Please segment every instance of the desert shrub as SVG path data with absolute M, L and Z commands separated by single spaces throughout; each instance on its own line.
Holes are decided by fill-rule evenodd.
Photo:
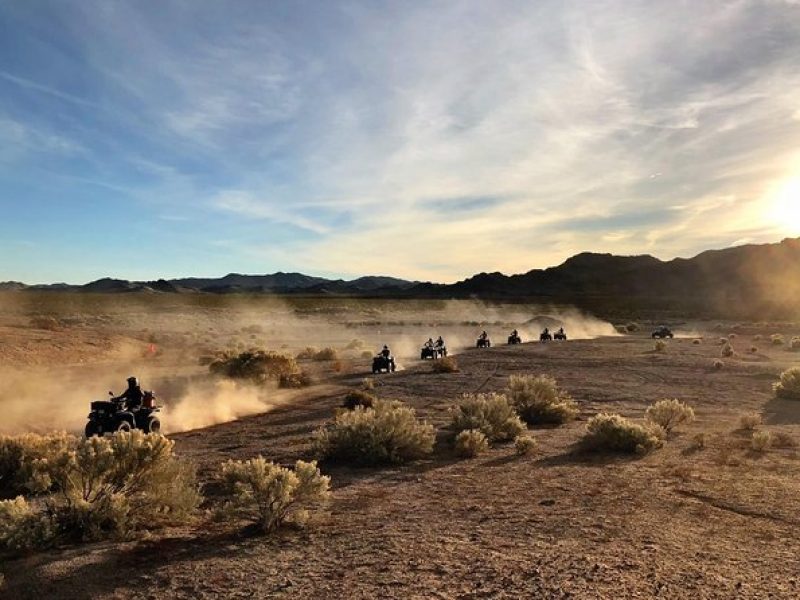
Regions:
M 778 448 L 794 448 L 798 446 L 797 440 L 789 434 L 785 432 L 774 432 L 772 435 L 772 446 Z
M 453 356 L 448 356 L 432 361 L 432 371 L 436 373 L 454 373 L 459 371 L 457 360 Z
M 666 436 L 665 431 L 658 425 L 649 421 L 641 423 L 636 423 L 617 414 L 611 414 L 601 413 L 591 418 L 588 423 L 582 444 L 586 450 L 646 454 L 662 446 Z
M 790 350 L 791 350 L 795 351 L 800 350 L 800 337 L 794 336 L 790 341 L 789 346 Z
M 31 328 L 51 331 L 55 331 L 61 329 L 61 324 L 59 320 L 52 316 L 35 316 L 30 318 L 29 324 Z
M 321 475 L 316 463 L 297 460 L 294 470 L 272 463 L 260 456 L 246 461 L 229 461 L 222 464 L 222 477 L 226 491 L 234 496 L 231 502 L 233 510 L 227 514 L 248 518 L 258 523 L 264 532 L 272 532 L 288 522 L 303 525 L 307 520 L 310 511 L 319 508 L 329 497 L 330 477 Z
M 723 346 L 728 345 L 730 341 L 726 338 L 725 337 L 721 337 L 718 341 L 719 345 Z
M 756 346 L 752 346 L 750 349 L 750 352 L 754 354 L 757 353 L 758 353 L 758 348 Z
M 313 356 L 313 360 L 318 361 L 334 361 L 338 359 L 338 354 L 336 350 L 331 347 L 326 347 L 316 352 Z
M 358 350 L 362 349 L 365 345 L 364 341 L 360 339 L 353 339 L 346 345 L 346 349 L 351 350 Z
M 629 323 L 625 325 L 625 331 L 630 332 L 635 332 L 639 331 L 640 327 L 638 323 L 634 322 L 629 322 Z
M 701 432 L 696 434 L 691 438 L 690 449 L 697 450 L 701 450 L 705 448 L 707 444 L 707 437 L 705 433 Z
M 294 359 L 290 356 L 272 351 L 256 350 L 251 350 L 242 353 L 226 352 L 217 357 L 209 366 L 210 371 L 215 374 L 237 379 L 245 379 L 255 383 L 264 383 L 270 379 L 279 380 L 283 376 L 295 375 L 302 372 Z
M 771 335 L 771 343 L 774 345 L 783 345 L 785 342 L 784 336 L 781 334 L 775 334 Z
M 319 351 L 317 348 L 311 346 L 307 346 L 299 352 L 296 356 L 296 360 L 313 360 Z
M 731 345 L 726 343 L 722 348 L 721 352 L 721 356 L 724 357 L 730 357 L 734 356 L 735 352 L 732 346 Z
M 489 443 L 485 434 L 478 430 L 463 430 L 455 437 L 454 444 L 454 448 L 457 455 L 466 458 L 472 458 L 488 450 L 489 448 Z
M 701 343 L 702 343 L 700 339 L 694 339 L 692 342 L 693 345 L 701 345 Z
M 173 454 L 174 442 L 156 434 L 145 434 L 139 430 L 118 433 L 110 437 L 95 437 L 79 440 L 75 449 L 64 449 L 48 459 L 39 460 L 34 464 L 35 476 L 42 487 L 56 490 L 46 501 L 47 511 L 61 534 L 74 539 L 88 540 L 124 534 L 166 523 L 183 521 L 195 510 L 200 501 L 193 470 L 188 464 L 178 461 Z
M 524 421 L 529 424 L 562 424 L 575 418 L 578 413 L 577 403 L 565 392 L 560 390 L 555 379 L 546 375 L 532 376 L 528 375 L 520 376 L 511 375 L 509 379 L 506 394 L 510 402 Z
M 373 390 L 375 386 L 374 378 L 368 377 L 366 377 L 362 379 L 362 389 L 367 390 Z
M 0 548 L 14 552 L 19 552 L 47 546 L 52 543 L 56 535 L 55 527 L 46 514 L 34 511 L 28 503 L 21 495 L 14 499 L 0 501 Z
M 715 360 L 712 364 L 714 370 L 719 370 L 723 369 L 724 365 L 724 362 L 720 360 Z
M 681 402 L 676 399 L 666 399 L 657 402 L 646 410 L 646 418 L 662 427 L 666 433 L 670 433 L 674 428 L 684 423 L 689 423 L 693 421 L 695 417 L 693 409 L 686 404 Z
M 751 447 L 754 452 L 765 452 L 770 448 L 772 441 L 772 437 L 769 431 L 757 431 L 753 433 L 751 440 Z
M 278 384 L 280 388 L 289 389 L 296 389 L 309 386 L 313 383 L 313 380 L 309 374 L 302 370 L 298 371 L 300 372 L 295 373 L 281 374 L 278 379 Z
M 355 389 L 348 392 L 344 399 L 342 406 L 348 410 L 352 410 L 359 406 L 365 408 L 372 408 L 377 399 L 374 395 L 364 391 Z
M 728 335 L 728 339 L 731 340 L 731 341 L 736 339 L 737 335 L 736 333 L 732 333 Z
M 365 350 L 360 353 L 361 358 L 367 359 L 372 358 L 372 352 L 368 350 Z
M 752 339 L 755 341 L 759 341 L 762 339 L 762 335 L 760 334 L 755 334 Z
M 538 443 L 534 437 L 529 435 L 520 435 L 515 438 L 514 443 L 516 454 L 520 456 L 533 454 L 538 449 Z
M 435 430 L 432 425 L 418 420 L 414 410 L 401 403 L 377 400 L 372 408 L 357 407 L 352 411 L 341 411 L 331 423 L 317 430 L 314 434 L 314 444 L 316 453 L 322 458 L 336 460 L 350 461 L 360 464 L 397 464 L 424 457 L 432 452 L 435 439 Z
M 750 413 L 741 415 L 739 421 L 740 429 L 745 430 L 751 431 L 756 429 L 762 422 L 762 417 L 755 413 Z
M 37 460 L 49 460 L 66 450 L 74 449 L 78 442 L 77 438 L 64 432 L 43 435 L 33 434 L 24 434 L 16 436 L 0 436 L 0 490 L 7 494 L 46 492 L 35 479 L 34 474 L 34 466 Z
M 657 340 L 654 344 L 654 351 L 660 353 L 661 353 L 665 352 L 667 348 L 667 343 L 662 340 Z
M 465 394 L 453 410 L 451 427 L 456 433 L 467 430 L 476 430 L 482 432 L 490 442 L 510 441 L 527 429 L 504 394 L 490 393 L 488 394 Z
M 777 397 L 785 399 L 800 400 L 800 367 L 793 367 L 781 373 L 780 380 L 773 387 Z

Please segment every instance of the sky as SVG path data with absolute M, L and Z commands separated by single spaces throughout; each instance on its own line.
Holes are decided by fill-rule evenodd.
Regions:
M 765 243 L 800 234 L 800 2 L 796 0 L 555 0 L 345 1 L 65 0 L 0 0 L 0 280 L 83 283 L 104 276 L 134 279 L 289 271 L 348 278 L 372 273 L 448 283 L 482 271 L 516 273 L 554 265 L 581 251 L 652 255 L 666 259 L 744 243 Z

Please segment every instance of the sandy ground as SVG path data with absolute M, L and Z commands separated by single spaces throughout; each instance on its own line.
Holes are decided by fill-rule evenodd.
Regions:
M 458 355 L 460 373 L 433 374 L 430 365 L 408 360 L 403 372 L 375 377 L 378 396 L 405 401 L 441 429 L 448 421 L 448 410 L 462 392 L 502 390 L 510 373 L 550 373 L 581 403 L 581 418 L 565 427 L 534 430 L 540 449 L 534 456 L 518 458 L 510 445 L 501 445 L 474 460 L 457 460 L 442 442 L 431 459 L 402 467 L 359 469 L 326 465 L 322 470 L 332 476 L 334 493 L 328 514 L 306 531 L 287 530 L 271 537 L 250 536 L 245 530 L 204 520 L 139 541 L 67 547 L 7 561 L 0 568 L 7 578 L 3 598 L 616 598 L 795 598 L 800 596 L 800 541 L 796 533 L 800 515 L 800 464 L 796 448 L 773 448 L 763 455 L 749 451 L 749 434 L 738 430 L 738 417 L 751 411 L 763 414 L 766 430 L 786 432 L 800 441 L 800 403 L 774 400 L 770 386 L 782 369 L 797 363 L 798 354 L 752 339 L 752 333 L 773 334 L 772 328 L 740 329 L 734 345 L 739 353 L 716 371 L 711 363 L 720 357 L 719 330 L 710 324 L 685 328 L 692 336 L 705 331 L 704 343 L 694 346 L 689 338 L 670 341 L 666 353 L 655 353 L 647 334 L 465 351 Z M 212 482 L 221 461 L 261 454 L 281 463 L 308 457 L 310 433 L 330 417 L 346 390 L 359 385 L 368 368 L 366 359 L 351 358 L 343 372 L 320 372 L 321 385 L 301 391 L 268 412 L 173 435 L 179 452 L 197 462 L 202 481 Z M 680 398 L 695 407 L 698 421 L 673 435 L 665 448 L 641 459 L 583 455 L 575 449 L 588 417 L 603 410 L 640 418 L 648 404 L 665 397 Z M 707 435 L 706 448 L 693 451 L 691 438 L 701 431 Z

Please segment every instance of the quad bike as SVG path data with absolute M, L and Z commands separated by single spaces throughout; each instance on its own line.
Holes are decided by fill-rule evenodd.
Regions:
M 660 326 L 653 332 L 651 337 L 654 339 L 659 338 L 663 339 L 668 337 L 673 339 L 674 334 L 668 327 L 664 326 Z
M 477 340 L 476 345 L 477 348 L 487 348 L 491 347 L 491 342 L 489 338 L 480 338 L 480 336 Z
M 553 335 L 554 340 L 559 340 L 566 341 L 567 337 L 566 333 L 558 332 Z
M 160 407 L 155 405 L 155 395 L 151 392 L 145 392 L 141 407 L 131 411 L 125 410 L 123 401 L 113 399 L 113 393 L 109 392 L 112 400 L 106 401 L 91 401 L 91 409 L 85 429 L 85 437 L 100 436 L 108 432 L 129 431 L 133 429 L 140 429 L 147 433 L 159 433 L 161 429 L 161 423 L 156 413 L 160 412 Z
M 511 345 L 520 344 L 523 342 L 522 341 L 521 337 L 517 334 L 513 334 L 508 337 L 508 344 Z
M 423 346 L 421 350 L 420 356 L 421 360 L 431 359 L 435 359 L 447 356 L 447 351 L 446 347 L 442 346 L 436 346 L 432 347 L 428 346 Z
M 540 334 L 540 342 L 544 342 L 551 341 L 553 340 L 553 336 L 549 333 L 544 333 L 544 332 Z
M 388 373 L 396 371 L 396 366 L 395 362 L 394 357 L 386 357 L 382 355 L 378 355 L 373 358 L 372 369 L 373 374 L 379 373 L 384 371 Z

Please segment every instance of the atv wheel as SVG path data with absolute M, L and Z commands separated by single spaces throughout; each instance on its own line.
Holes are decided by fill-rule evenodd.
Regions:
M 156 417 L 150 417 L 146 423 L 144 429 L 145 433 L 152 433 L 159 434 L 161 431 L 161 425 L 160 420 Z
M 131 425 L 126 421 L 121 421 L 118 425 L 116 429 L 117 432 L 130 432 L 131 430 Z
M 88 438 L 95 436 L 99 436 L 102 435 L 102 430 L 98 424 L 93 421 L 89 421 L 85 427 L 85 437 Z

